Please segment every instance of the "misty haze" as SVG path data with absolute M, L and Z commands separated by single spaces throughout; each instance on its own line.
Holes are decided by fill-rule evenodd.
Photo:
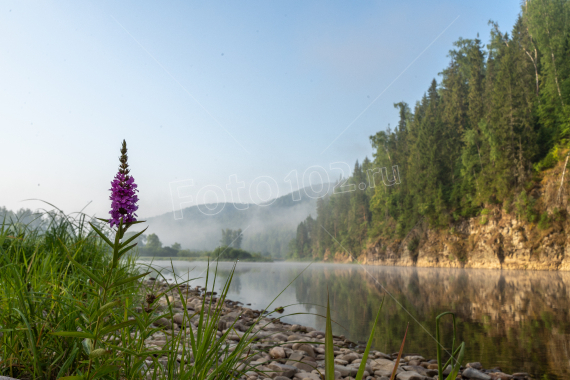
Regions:
M 0 197 L 0 380 L 568 380 L 570 373 L 570 0 L 438 1 L 204 1 L 138 2 L 134 1 L 30 2 L 7 0 L 0 3 L 0 105 L 3 166 Z

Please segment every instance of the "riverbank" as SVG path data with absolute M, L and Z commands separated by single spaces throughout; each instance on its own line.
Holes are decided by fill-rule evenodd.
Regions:
M 403 211 L 401 201 L 415 199 L 409 196 L 381 199 L 391 192 L 409 191 L 396 185 L 387 193 L 350 193 L 362 197 L 370 196 L 370 204 L 374 204 L 373 209 L 350 222 L 337 215 L 349 215 L 341 208 L 345 201 L 333 201 L 336 195 L 323 199 L 319 224 L 315 224 L 315 219 L 309 217 L 299 225 L 296 239 L 287 256 L 296 259 L 314 259 L 337 263 L 359 262 L 371 265 L 457 268 L 531 270 L 570 271 L 570 188 L 566 171 L 567 160 L 553 161 L 553 168 L 535 174 L 528 183 L 500 201 L 493 195 L 488 200 L 462 211 L 453 207 L 449 210 L 440 209 L 439 214 L 430 216 L 416 210 L 417 204 L 413 203 L 404 208 L 412 214 L 397 215 Z M 357 220 L 369 220 L 363 224 L 351 224 Z M 319 234 L 307 234 L 313 230 L 320 230 Z M 353 202 L 363 202 L 360 198 Z M 361 205 L 364 211 L 366 202 Z
M 524 270 L 570 271 L 570 236 L 566 233 L 570 228 L 570 224 L 565 217 L 552 221 L 546 226 L 519 220 L 515 215 L 508 213 L 498 206 L 489 207 L 487 214 L 460 222 L 447 229 L 432 229 L 420 225 L 415 228 L 403 239 L 391 240 L 379 239 L 358 255 L 353 255 L 341 250 L 334 252 L 326 252 L 324 258 L 325 262 L 344 263 L 358 262 L 369 265 L 392 266 L 406 266 L 448 268 L 495 269 Z
M 248 370 L 242 379 L 252 380 L 267 379 L 284 380 L 288 379 L 305 380 L 318 380 L 324 372 L 324 333 L 309 326 L 293 325 L 280 321 L 278 312 L 269 312 L 250 309 L 246 305 L 226 299 L 222 306 L 216 335 L 220 337 L 227 333 L 226 343 L 230 353 L 242 339 L 251 340 L 249 356 L 241 361 L 240 368 Z M 171 289 L 172 284 L 154 280 L 145 280 L 144 295 L 165 293 L 163 297 L 155 301 L 160 310 L 171 309 L 172 318 L 162 318 L 155 322 L 156 326 L 162 327 L 165 331 L 155 333 L 145 341 L 148 349 L 159 350 L 169 346 L 169 342 L 173 339 L 191 340 L 189 323 L 195 326 L 199 323 L 199 317 L 195 315 L 189 322 L 184 318 L 186 309 L 191 316 L 200 311 L 203 303 L 217 305 L 218 301 L 215 294 L 204 294 L 203 288 L 179 285 L 177 289 Z M 361 362 L 364 347 L 352 342 L 341 335 L 335 337 L 335 377 L 342 379 L 353 379 Z M 437 379 L 437 361 L 424 358 L 420 353 L 407 353 L 404 348 L 404 354 L 397 370 L 397 380 L 418 380 Z M 392 372 L 397 354 L 385 353 L 372 349 L 364 377 L 369 380 L 387 380 Z M 505 374 L 498 368 L 484 368 L 484 363 L 467 363 L 461 369 L 459 379 L 511 379 L 515 380 L 530 379 L 527 373 Z M 148 358 L 147 365 L 153 367 L 155 362 Z
M 220 259 L 214 260 L 210 257 L 205 256 L 201 257 L 185 257 L 173 256 L 169 257 L 153 256 L 138 256 L 137 259 L 142 260 L 149 261 L 164 260 L 187 261 L 195 261 L 206 262 L 210 261 L 210 262 L 214 261 L 223 262 L 233 262 L 236 260 L 230 259 Z M 252 262 L 267 263 L 271 263 L 279 260 L 274 260 L 266 258 L 262 259 L 250 258 L 252 259 L 239 259 L 240 262 Z

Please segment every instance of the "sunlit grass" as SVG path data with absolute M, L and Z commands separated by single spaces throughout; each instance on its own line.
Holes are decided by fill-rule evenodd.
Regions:
M 83 213 L 74 218 L 63 214 L 45 213 L 42 224 L 33 228 L 14 220 L 5 220 L 0 227 L 0 375 L 23 379 L 68 379 L 236 379 L 257 368 L 248 364 L 256 352 L 250 348 L 262 326 L 258 326 L 267 315 L 260 314 L 232 347 L 228 344 L 231 334 L 237 334 L 233 327 L 237 320 L 221 334 L 218 325 L 235 268 L 235 263 L 216 299 L 204 295 L 201 309 L 193 312 L 183 307 L 182 328 L 178 331 L 157 326 L 154 322 L 164 317 L 172 318 L 174 306 L 167 295 L 176 292 L 181 301 L 187 299 L 188 294 L 177 280 L 165 290 L 159 287 L 144 288 L 138 271 L 146 265 L 136 262 L 136 255 L 117 256 L 101 236 L 89 225 Z M 327 379 L 334 379 L 334 361 L 330 309 L 327 301 L 325 345 L 325 375 Z M 450 362 L 454 368 L 448 379 L 455 378 L 463 356 L 464 343 L 452 353 L 458 360 L 451 359 L 443 365 L 438 343 L 439 374 Z M 144 342 L 157 331 L 167 335 L 167 344 L 159 350 L 150 350 Z M 369 338 L 356 379 L 362 379 L 371 345 Z M 214 291 L 218 267 L 212 276 L 206 271 L 206 290 Z M 382 310 L 383 301 L 370 334 L 372 339 Z M 394 379 L 405 342 L 405 337 L 392 375 Z M 159 271 L 149 265 L 149 270 L 156 271 L 159 278 L 166 280 Z M 439 320 L 443 315 L 438 316 L 436 337 L 439 341 Z M 118 239 L 121 250 L 129 244 Z M 166 307 L 158 307 L 160 300 L 166 300 Z M 156 281 L 154 285 L 167 283 Z
M 177 332 L 154 324 L 160 317 L 172 318 L 173 308 L 167 293 L 177 292 L 181 300 L 186 299 L 180 283 L 171 284 L 166 291 L 145 287 L 137 279 L 141 265 L 136 263 L 136 255 L 117 257 L 105 242 L 109 238 L 100 236 L 88 224 L 84 215 L 72 218 L 63 214 L 44 214 L 45 224 L 33 229 L 17 221 L 4 221 L 0 229 L 0 375 L 24 379 L 223 379 L 238 378 L 253 367 L 243 365 L 245 359 L 253 355 L 250 350 L 256 334 L 255 328 L 264 316 L 260 315 L 233 347 L 228 346 L 229 334 L 234 333 L 233 324 L 222 334 L 217 330 L 224 303 L 235 269 L 234 265 L 216 302 L 206 296 L 200 310 L 191 314 L 185 307 L 181 329 Z M 149 350 L 144 341 L 159 331 L 168 336 L 168 344 L 161 350 Z M 217 273 L 212 278 L 207 270 L 205 289 L 214 289 Z M 167 300 L 166 308 L 158 306 L 160 300 Z M 143 293 L 153 295 L 143 299 Z M 127 245 L 126 241 L 121 243 L 123 249 Z

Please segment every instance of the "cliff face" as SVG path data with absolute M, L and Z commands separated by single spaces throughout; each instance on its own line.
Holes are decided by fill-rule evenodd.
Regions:
M 541 181 L 527 192 L 535 201 L 534 208 L 538 214 L 548 215 L 548 221 L 539 225 L 537 219 L 533 224 L 516 215 L 514 203 L 508 211 L 501 205 L 487 205 L 487 214 L 459 222 L 446 229 L 432 229 L 420 226 L 411 231 L 405 239 L 389 241 L 380 240 L 369 246 L 357 259 L 361 263 L 372 265 L 466 268 L 550 270 L 570 270 L 570 238 L 567 233 L 570 229 L 570 216 L 568 178 L 570 173 L 566 172 L 561 190 L 560 186 L 563 168 L 565 163 L 561 162 L 558 166 L 544 173 Z M 353 259 L 345 253 L 340 252 L 327 255 L 329 260 L 337 262 L 349 262 Z M 413 238 L 418 244 L 410 244 Z

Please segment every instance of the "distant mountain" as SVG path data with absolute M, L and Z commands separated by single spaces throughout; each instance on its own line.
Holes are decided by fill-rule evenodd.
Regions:
M 242 248 L 249 251 L 258 252 L 268 252 L 275 257 L 284 256 L 290 241 L 295 238 L 297 225 L 309 215 L 316 215 L 316 205 L 317 199 L 331 193 L 334 185 L 330 184 L 328 191 L 324 185 L 322 192 L 315 192 L 310 187 L 304 188 L 299 191 L 282 196 L 264 205 L 224 203 L 220 212 L 214 215 L 206 215 L 196 206 L 189 207 L 182 210 L 182 219 L 175 219 L 173 211 L 147 219 L 149 227 L 147 234 L 153 233 L 157 234 L 162 242 L 168 245 L 178 241 L 184 249 L 211 250 L 219 246 L 222 229 L 242 229 L 243 233 Z M 203 210 L 209 206 L 213 209 L 216 205 L 212 204 L 200 206 Z

